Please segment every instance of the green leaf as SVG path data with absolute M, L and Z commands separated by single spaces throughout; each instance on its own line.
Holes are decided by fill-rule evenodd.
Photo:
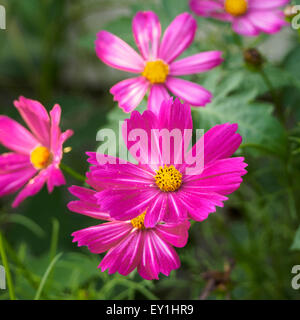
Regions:
M 232 76 L 234 81 L 229 83 L 226 79 L 222 83 L 217 90 L 212 103 L 203 108 L 198 108 L 193 110 L 194 127 L 200 129 L 209 129 L 217 124 L 222 124 L 227 122 L 239 124 L 239 132 L 243 138 L 243 142 L 242 147 L 254 147 L 259 150 L 269 153 L 284 156 L 286 152 L 286 142 L 287 138 L 283 128 L 277 119 L 272 116 L 273 107 L 271 104 L 260 102 L 254 102 L 258 90 L 254 89 L 235 93 L 228 96 L 228 93 L 237 88 L 241 74 L 236 74 Z
M 300 248 L 300 225 L 298 229 L 296 232 L 296 233 L 293 243 L 291 247 L 291 250 L 299 250 Z
M 18 214 L 14 214 L 10 213 L 11 214 L 4 214 L 4 215 L 0 217 L 0 222 L 11 223 L 16 223 L 24 226 L 25 227 L 37 236 L 40 237 L 40 238 L 45 236 L 45 233 L 43 229 L 36 223 L 31 219 L 23 215 Z
M 276 89 L 291 86 L 300 87 L 300 81 L 296 77 L 295 73 L 293 73 L 285 69 L 269 65 L 264 65 L 264 72 L 270 80 L 274 89 Z M 259 96 L 260 95 L 264 94 L 270 90 L 265 83 L 260 73 L 249 70 L 245 68 L 242 70 L 233 70 L 229 73 L 234 74 L 237 72 L 242 73 L 242 79 L 240 85 L 240 90 L 249 90 L 256 89 Z

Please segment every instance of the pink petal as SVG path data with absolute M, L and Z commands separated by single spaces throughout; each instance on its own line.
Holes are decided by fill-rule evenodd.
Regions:
M 58 167 L 61 161 L 63 154 L 63 146 L 64 142 L 68 139 L 73 135 L 73 131 L 71 130 L 66 130 L 66 131 L 59 135 L 59 139 L 58 140 L 57 145 L 52 151 L 53 156 L 52 163 L 54 165 L 57 167 Z
M 290 3 L 290 0 L 263 0 L 265 1 L 259 0 L 250 0 L 248 4 L 249 9 L 260 9 L 264 10 L 267 9 L 271 9 L 286 5 L 286 4 Z
M 189 4 L 192 11 L 193 11 L 197 14 L 203 16 L 210 16 L 211 13 L 218 11 L 220 11 L 220 12 L 224 10 L 224 5 L 223 1 L 203 0 L 191 0 Z
M 69 130 L 71 129 L 67 130 L 61 134 L 59 140 L 59 144 L 63 145 L 64 142 L 72 136 L 74 132 L 72 131 L 74 130 Z
M 23 168 L 16 171 L 5 173 L 1 173 L 0 176 L 0 196 L 4 196 L 15 192 L 19 189 L 27 182 L 36 174 L 36 170 L 31 166 L 27 166 Z
M 212 213 L 216 211 L 216 206 L 223 206 L 223 204 L 220 200 L 216 201 L 213 197 L 211 200 L 208 196 L 199 195 L 196 191 L 193 195 L 190 191 L 186 192 L 183 190 L 181 191 L 179 200 L 181 201 L 183 206 L 185 206 L 188 211 L 189 215 L 190 218 L 196 221 L 202 221 L 206 219 L 210 213 Z M 224 201 L 226 201 L 224 197 L 220 198 Z
M 203 157 L 203 151 L 201 147 L 204 140 L 204 162 L 206 166 L 211 162 L 229 157 L 238 149 L 242 141 L 242 137 L 237 133 L 238 125 L 234 124 L 227 123 L 225 124 L 217 125 L 212 128 L 205 133 L 203 137 L 193 147 L 186 157 L 186 162 L 191 164 L 191 154 L 196 155 L 196 151 L 201 153 L 197 156 L 200 158 Z
M 283 26 L 288 24 L 285 22 L 283 17 L 279 17 L 278 12 L 273 12 L 265 10 L 263 11 L 254 11 L 255 10 L 248 12 L 247 17 L 250 23 L 255 27 L 266 33 L 270 33 L 271 34 L 279 32 L 282 27 Z
M 136 43 L 142 55 L 145 60 L 153 60 L 157 58 L 161 33 L 161 26 L 159 20 L 157 16 L 154 12 L 148 11 L 138 12 L 133 20 L 133 32 Z
M 211 102 L 212 96 L 212 94 L 207 90 L 201 86 L 195 83 L 185 80 L 177 78 L 172 77 L 168 77 L 166 84 L 167 88 L 176 96 L 177 96 L 182 99 L 186 102 L 194 106 L 204 106 L 208 103 Z
M 150 186 L 153 182 L 153 176 L 147 171 L 142 168 L 138 165 L 134 164 L 127 162 L 129 163 L 123 164 L 113 164 L 99 165 L 92 169 L 91 175 L 94 180 L 98 180 L 97 189 L 129 189 L 127 190 L 146 188 Z
M 138 267 L 138 271 L 141 276 L 147 280 L 158 279 L 159 272 L 164 274 L 164 275 L 168 276 L 172 270 L 179 268 L 180 264 L 179 258 L 175 250 L 167 243 L 158 236 L 155 231 L 150 229 L 145 233 L 144 244 L 143 252 L 141 261 Z
M 136 108 L 140 103 L 144 97 L 148 89 L 150 84 L 144 77 L 140 76 L 140 77 L 123 80 L 115 85 L 110 89 L 110 93 L 114 96 L 114 101 L 118 101 L 119 107 L 123 109 L 124 112 L 130 112 Z
M 260 33 L 259 29 L 255 27 L 251 21 L 246 17 L 248 16 L 243 16 L 234 19 L 232 27 L 234 31 L 242 35 L 249 36 L 256 36 Z
M 96 200 L 95 197 L 96 191 L 83 187 L 81 187 L 73 185 L 74 186 L 69 187 L 68 189 L 70 193 L 78 198 L 83 201 L 90 202 L 94 202 L 95 204 Z
M 164 217 L 166 209 L 167 195 L 163 193 L 159 193 L 156 197 L 151 204 L 150 208 L 147 210 L 144 221 L 144 224 L 146 228 L 153 228 L 158 222 L 163 221 L 164 221 Z
M 164 100 L 168 100 L 170 97 L 170 96 L 164 84 L 153 84 L 150 90 L 150 94 L 148 100 L 148 107 L 147 105 L 148 110 L 149 110 L 157 114 L 159 112 L 161 104 Z
M 128 236 L 132 229 L 131 223 L 126 222 L 126 223 L 118 221 L 112 221 L 95 226 L 84 229 L 78 231 L 73 233 L 72 236 L 74 237 L 73 242 L 78 242 L 78 246 L 87 246 L 92 253 L 98 254 L 106 251 L 113 247 L 119 243 Z
M 92 165 L 91 170 L 93 170 L 94 166 L 104 165 L 103 164 L 101 161 L 103 159 L 100 157 L 105 156 L 97 152 L 86 152 L 86 154 L 88 157 L 87 162 L 91 164 Z M 120 164 L 124 163 L 124 160 L 123 160 L 119 158 L 107 155 L 105 155 L 107 160 L 107 163 Z
M 153 182 L 153 173 L 149 172 L 149 168 L 147 166 L 139 165 L 134 164 L 123 160 L 118 158 L 112 157 L 106 157 L 106 155 L 98 153 L 88 152 L 89 157 L 88 162 L 93 164 L 90 168 L 90 172 L 86 173 L 87 179 L 87 183 L 95 189 L 99 191 L 103 190 L 107 188 L 124 189 L 132 189 L 137 188 L 146 187 L 150 186 Z
M 17 171 L 21 169 L 23 169 L 27 167 L 32 167 L 30 160 L 30 157 L 27 155 L 15 153 L 7 153 L 0 155 L 0 174 L 9 173 L 7 172 Z
M 100 31 L 97 35 L 97 39 L 95 43 L 95 48 L 97 55 L 103 62 L 112 67 L 121 70 L 135 73 L 139 73 L 143 71 L 144 67 L 144 61 L 138 53 L 133 49 L 125 42 L 116 36 L 106 31 Z
M 247 172 L 244 168 L 248 165 L 244 161 L 244 157 L 232 157 L 234 158 L 221 159 L 211 163 L 207 166 L 205 168 L 201 175 L 185 175 L 184 180 L 185 188 L 188 188 L 191 192 L 191 186 L 203 186 L 207 184 L 210 185 L 211 181 L 215 181 L 223 183 L 225 178 L 226 179 L 231 181 L 235 180 L 235 182 L 241 182 L 240 177 L 246 174 Z M 227 175 L 226 177 L 222 177 L 223 175 Z
M 172 98 L 162 103 L 158 117 L 159 121 L 159 128 L 165 128 L 171 131 L 174 129 L 179 129 L 183 135 L 185 130 L 189 129 L 192 130 L 193 128 L 193 124 L 192 119 L 191 110 L 188 104 L 182 103 L 177 97 L 173 102 Z
M 141 254 L 143 246 L 143 233 L 139 230 L 134 230 L 133 232 L 117 245 L 109 251 L 101 262 L 99 267 L 103 273 L 107 268 L 110 274 L 114 274 L 112 273 L 118 272 L 123 275 L 126 276 L 136 268 L 141 258 Z
M 68 189 L 70 192 L 72 194 L 80 199 L 79 201 L 74 201 L 70 202 L 67 206 L 69 210 L 74 212 L 88 216 L 96 219 L 105 220 L 111 220 L 109 214 L 101 211 L 99 205 L 97 204 L 97 200 L 95 197 L 96 191 L 82 187 L 74 186 L 73 186 Z
M 157 135 L 153 134 L 155 128 L 159 128 L 157 116 L 153 112 L 146 110 L 142 115 L 136 111 L 132 112 L 130 119 L 126 119 L 122 129 L 123 137 L 124 141 L 129 151 L 134 158 L 140 163 L 149 167 L 149 170 L 155 173 L 155 171 L 158 167 L 158 165 L 162 163 L 161 159 L 161 155 L 159 143 L 157 140 Z M 138 129 L 143 136 L 140 139 L 140 143 L 138 144 L 139 150 L 139 155 L 136 155 L 133 148 L 137 145 L 137 141 L 130 135 Z M 153 143 L 151 143 L 152 137 L 153 139 Z
M 179 199 L 189 212 L 191 218 L 197 221 L 201 221 L 207 218 L 209 213 L 215 212 L 217 206 L 222 207 L 227 198 L 224 196 L 233 192 L 239 187 L 242 181 L 241 177 L 247 173 L 247 172 L 244 168 L 248 165 L 243 162 L 244 158 L 230 158 L 226 159 L 218 160 L 206 167 L 201 175 L 195 175 L 185 176 L 183 186 L 180 190 Z
M 189 13 L 183 13 L 178 15 L 168 27 L 165 32 L 162 40 L 159 52 L 159 57 L 166 62 L 169 63 L 179 56 L 184 50 L 188 48 L 194 39 L 197 27 L 197 23 L 195 19 Z
M 223 60 L 221 57 L 222 52 L 218 51 L 211 51 L 207 52 L 203 52 L 174 62 L 170 65 L 170 75 L 174 76 L 183 75 L 194 74 L 207 71 L 221 64 Z
M 5 116 L 0 116 L 0 143 L 2 144 L 7 148 L 20 153 L 29 155 L 32 150 L 40 144 L 33 135 L 26 129 L 17 122 Z
M 50 136 L 51 136 L 50 141 L 51 150 L 55 153 L 60 146 L 59 145 L 59 139 L 61 132 L 59 126 L 60 121 L 61 117 L 61 109 L 59 105 L 57 103 L 50 112 L 51 121 L 51 125 Z
M 158 194 L 157 188 L 144 188 L 146 189 L 122 190 L 110 190 L 110 189 L 97 193 L 96 196 L 101 209 L 102 210 L 109 213 L 111 217 L 117 220 L 130 220 L 138 216 L 144 212 L 149 208 Z
M 159 237 L 163 239 L 167 242 L 176 247 L 183 247 L 187 244 L 188 236 L 188 230 L 190 227 L 190 222 L 186 220 L 186 221 L 183 222 L 178 224 L 158 224 L 155 229 L 155 231 Z
M 184 148 L 188 148 L 191 135 L 192 126 L 191 111 L 188 105 L 180 103 L 179 99 L 176 99 L 173 103 L 173 99 L 170 99 L 162 102 L 160 109 L 160 114 L 156 117 L 152 112 L 146 111 L 141 115 L 139 112 L 132 112 L 130 119 L 127 120 L 123 127 L 123 134 L 124 140 L 130 152 L 135 159 L 144 165 L 148 165 L 150 171 L 155 175 L 155 171 L 160 166 L 164 164 L 180 164 L 183 162 Z M 145 135 L 138 145 L 139 149 L 139 154 L 134 153 L 137 143 L 134 139 L 130 139 L 130 133 L 138 129 L 145 133 Z M 175 138 L 168 140 L 169 136 L 173 136 Z M 166 140 L 171 142 L 169 143 L 161 143 Z
M 37 101 L 33 100 L 27 99 L 21 96 L 18 101 L 14 101 L 14 105 L 18 110 L 20 114 L 30 129 L 40 143 L 48 148 L 50 147 L 50 120 L 47 111 L 42 104 Z
M 179 199 L 181 191 L 181 187 L 177 192 L 169 192 L 168 195 L 167 209 L 164 216 L 162 221 L 168 223 L 179 223 L 187 219 L 187 209 L 182 204 L 180 200 Z
M 59 186 L 67 184 L 63 174 L 60 169 L 53 165 L 50 165 L 48 168 L 49 176 L 47 180 L 47 185 L 48 191 L 50 194 L 53 190 L 55 186 Z
M 16 207 L 23 201 L 28 197 L 32 196 L 38 193 L 42 188 L 48 177 L 48 172 L 46 168 L 45 170 L 41 170 L 38 175 L 37 175 L 29 181 L 26 185 L 17 196 L 14 201 L 12 205 L 12 207 Z
M 233 18 L 233 17 L 225 11 L 224 6 L 224 0 L 191 0 L 190 2 L 190 6 L 191 10 L 195 12 L 197 15 L 206 17 L 210 17 L 224 21 L 232 22 Z

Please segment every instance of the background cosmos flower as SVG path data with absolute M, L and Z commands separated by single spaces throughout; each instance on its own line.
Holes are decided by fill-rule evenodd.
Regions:
M 56 104 L 50 112 L 50 117 L 44 107 L 37 101 L 32 100 L 21 97 L 13 103 L 31 131 L 30 132 L 16 121 L 6 116 L 0 116 L 0 143 L 13 152 L 2 154 L 0 157 L 0 196 L 8 195 L 25 186 L 17 196 L 12 205 L 14 207 L 18 206 L 24 199 L 39 192 L 45 183 L 47 183 L 48 191 L 52 192 L 55 186 L 59 186 L 65 184 L 65 180 L 59 166 L 62 156 L 62 145 L 73 133 L 72 129 L 61 133 L 59 126 L 61 113 L 61 107 Z
M 130 112 L 137 107 L 149 89 L 148 109 L 157 113 L 162 101 L 169 97 L 168 90 L 188 103 L 194 106 L 203 106 L 210 102 L 212 97 L 211 93 L 199 85 L 189 81 L 177 78 L 177 76 L 193 74 L 207 71 L 217 66 L 222 62 L 221 51 L 214 51 L 204 52 L 179 60 L 173 61 L 179 56 L 188 48 L 193 41 L 197 27 L 196 21 L 189 13 L 182 13 L 176 17 L 166 30 L 161 41 L 161 26 L 157 15 L 150 11 L 145 12 L 138 12 L 133 20 L 133 33 L 135 41 L 141 54 L 139 54 L 125 42 L 116 36 L 106 31 L 101 31 L 97 34 L 96 47 L 96 52 L 99 58 L 105 63 L 114 68 L 133 73 L 139 74 L 139 76 L 122 81 L 113 86 L 110 91 L 113 95 L 114 99 L 125 112 Z
M 184 136 L 184 129 L 193 129 L 190 107 L 186 104 L 181 104 L 178 98 L 174 101 L 170 99 L 163 102 L 158 116 L 148 110 L 141 114 L 135 110 L 127 121 L 128 132 L 134 129 L 142 129 L 147 133 L 148 145 L 142 145 L 139 160 L 133 152 L 131 155 L 141 162 L 142 158 L 146 159 L 143 163 L 135 164 L 129 163 L 123 164 L 119 161 L 115 164 L 110 163 L 102 164 L 98 163 L 99 156 L 95 153 L 87 153 L 90 157 L 88 161 L 92 164 L 91 171 L 87 173 L 88 180 L 92 180 L 97 190 L 101 190 L 95 195 L 102 211 L 109 213 L 111 217 L 117 220 L 130 220 L 146 211 L 145 222 L 145 227 L 154 227 L 157 223 L 162 221 L 172 223 L 178 222 L 189 218 L 199 221 L 206 219 L 209 213 L 214 212 L 217 206 L 223 206 L 223 201 L 227 200 L 226 195 L 238 189 L 242 180 L 241 176 L 247 173 L 244 169 L 247 165 L 243 162 L 244 158 L 240 157 L 229 158 L 238 148 L 242 140 L 241 136 L 236 133 L 237 125 L 228 123 L 215 126 L 207 132 L 187 154 L 187 159 L 196 153 L 196 157 L 203 157 L 202 149 L 196 147 L 204 141 L 204 168 L 201 174 L 191 175 L 185 174 L 185 168 L 194 166 L 184 161 L 179 164 L 175 160 L 174 147 L 170 149 L 171 159 L 166 159 L 162 151 L 158 133 L 151 137 L 152 129 L 168 129 L 170 133 L 176 127 Z M 131 151 L 131 146 L 136 143 L 125 138 L 126 147 Z M 155 157 L 155 164 L 147 162 L 151 151 Z M 151 144 L 151 139 L 154 139 L 155 143 Z
M 76 186 L 72 186 L 69 190 L 73 195 L 77 196 L 80 200 L 70 202 L 67 207 L 72 211 L 97 219 L 109 221 L 104 223 L 74 232 L 72 235 L 74 237 L 73 242 L 78 242 L 78 246 L 87 246 L 92 253 L 99 254 L 108 251 L 98 267 L 104 272 L 107 268 L 109 274 L 117 272 L 123 275 L 127 275 L 136 268 L 141 276 L 148 280 L 157 279 L 160 272 L 168 276 L 171 270 L 176 269 L 180 267 L 180 261 L 176 252 L 172 246 L 179 247 L 183 247 L 187 244 L 189 224 L 188 220 L 178 224 L 158 224 L 152 228 L 145 228 L 144 223 L 145 213 L 130 221 L 118 221 L 110 218 L 108 213 L 101 212 L 96 197 L 97 191 Z M 97 185 L 97 181 L 90 180 L 91 185 Z M 122 206 L 118 209 L 122 210 Z
M 235 32 L 247 36 L 256 36 L 260 33 L 263 32 L 271 34 L 279 32 L 281 28 L 287 24 L 284 19 L 284 13 L 278 8 L 290 2 L 289 0 L 190 0 L 190 6 L 192 11 L 201 16 L 214 18 L 232 23 L 232 27 Z

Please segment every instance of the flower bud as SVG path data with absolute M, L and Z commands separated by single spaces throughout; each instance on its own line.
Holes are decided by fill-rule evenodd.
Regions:
M 247 66 L 253 69 L 260 69 L 264 62 L 264 60 L 261 54 L 257 49 L 253 48 L 249 48 L 249 49 L 244 50 L 243 54 L 244 56 L 244 60 Z

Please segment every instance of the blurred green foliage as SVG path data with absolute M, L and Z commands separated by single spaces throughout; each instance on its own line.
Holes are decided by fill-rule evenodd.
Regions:
M 260 73 L 249 70 L 244 66 L 242 49 L 263 43 L 270 37 L 264 35 L 254 39 L 244 39 L 232 34 L 230 27 L 219 22 L 198 17 L 198 32 L 195 42 L 183 55 L 187 55 L 206 50 L 223 50 L 225 61 L 222 66 L 208 73 L 187 77 L 203 85 L 214 93 L 214 101 L 205 108 L 193 109 L 194 127 L 207 129 L 219 123 L 237 122 L 244 141 L 238 153 L 246 157 L 248 172 L 240 189 L 232 195 L 224 206 L 202 223 L 193 223 L 187 247 L 178 250 L 183 267 L 158 281 L 144 281 L 135 272 L 127 277 L 102 273 L 97 269 L 101 257 L 90 254 L 86 248 L 77 248 L 70 236 L 73 231 L 92 225 L 92 220 L 68 211 L 65 204 L 72 198 L 67 191 L 68 186 L 79 183 L 69 177 L 67 186 L 56 188 L 50 196 L 44 188 L 36 197 L 27 200 L 15 211 L 10 206 L 12 196 L 0 200 L 0 225 L 5 235 L 5 241 L 17 299 L 198 299 L 205 294 L 208 299 L 300 299 L 299 291 L 291 289 L 291 267 L 300 263 L 300 214 L 299 209 L 300 165 L 300 41 L 296 31 L 290 31 L 291 46 L 278 64 L 265 63 L 264 72 L 273 87 L 268 86 Z M 131 31 L 131 19 L 138 10 L 153 10 L 160 16 L 163 30 L 177 14 L 189 10 L 188 1 L 180 0 L 112 0 L 80 0 L 76 1 L 58 0 L 1 0 L 7 11 L 7 31 L 0 30 L 0 81 L 1 113 L 20 119 L 11 103 L 20 95 L 39 100 L 49 109 L 57 102 L 62 106 L 62 125 L 64 129 L 72 128 L 76 134 L 67 142 L 73 151 L 65 155 L 64 162 L 82 174 L 88 169 L 85 152 L 97 149 L 96 132 L 104 127 L 118 128 L 118 121 L 127 117 L 114 103 L 108 89 L 126 74 L 111 69 L 99 61 L 94 51 L 94 40 L 99 29 L 108 29 L 135 47 Z M 208 279 L 202 273 L 216 270 L 223 276 L 225 281 L 219 281 L 214 291 L 205 292 Z M 0 299 L 9 299 L 8 291 L 0 291 Z M 274 90 L 278 101 L 274 104 Z M 139 110 L 146 108 L 144 102 Z

